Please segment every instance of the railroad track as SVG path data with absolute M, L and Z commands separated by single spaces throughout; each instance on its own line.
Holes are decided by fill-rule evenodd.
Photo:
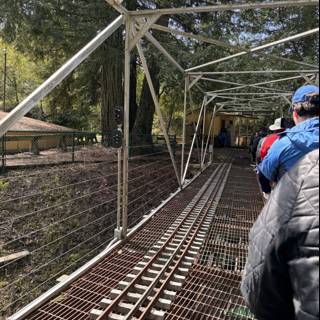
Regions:
M 206 183 L 177 220 L 167 231 L 158 243 L 154 245 L 141 262 L 137 264 L 132 273 L 127 276 L 125 280 L 119 283 L 117 289 L 112 290 L 109 298 L 103 299 L 100 304 L 101 309 L 95 309 L 91 311 L 91 318 L 97 320 L 127 320 L 131 319 L 144 320 L 163 320 L 167 311 L 169 311 L 178 291 L 182 289 L 187 276 L 204 242 L 215 212 L 216 207 L 220 199 L 231 168 L 231 164 L 220 164 Z

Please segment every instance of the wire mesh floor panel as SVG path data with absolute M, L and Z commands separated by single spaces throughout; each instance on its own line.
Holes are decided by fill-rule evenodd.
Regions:
M 178 296 L 170 313 L 166 319 L 175 320 L 187 319 L 194 320 L 203 320 L 212 319 L 221 320 L 225 319 L 232 320 L 242 320 L 254 319 L 247 310 L 243 301 L 239 287 L 241 279 L 241 275 L 214 268 L 203 267 L 193 268 L 192 274 L 190 274 L 182 292 Z
M 214 168 L 210 168 L 186 189 L 179 194 L 154 216 L 147 224 L 119 249 L 115 250 L 111 253 L 102 261 L 93 268 L 85 275 L 76 281 L 64 292 L 41 307 L 25 319 L 40 320 L 89 320 L 91 309 L 99 309 L 101 300 L 109 295 L 112 289 L 130 273 L 139 261 L 141 261 L 150 248 L 158 241 L 168 229 L 172 225 L 205 183 L 213 172 Z
M 245 320 L 254 319 L 245 304 L 240 291 L 241 275 L 246 263 L 249 239 L 249 233 L 264 204 L 254 172 L 248 165 L 248 161 L 235 159 L 223 193 L 215 212 L 213 220 L 197 260 L 192 269 L 183 288 L 179 293 L 171 310 L 167 314 L 166 319 L 171 320 L 219 320 Z

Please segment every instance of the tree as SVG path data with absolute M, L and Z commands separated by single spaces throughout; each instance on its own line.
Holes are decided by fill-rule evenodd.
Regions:
M 3 110 L 3 106 L 1 104 L 3 103 L 4 69 L 4 51 L 6 48 L 7 54 L 7 70 L 6 93 L 6 111 L 11 111 L 27 94 L 33 90 L 39 85 L 41 80 L 37 71 L 40 67 L 31 61 L 24 55 L 18 52 L 15 47 L 5 42 L 0 40 L 0 71 L 1 69 L 0 78 L 0 109 Z
M 98 31 L 106 27 L 118 14 L 102 0 L 89 1 L 85 0 L 74 1 L 64 0 L 3 0 L 0 4 L 0 24 L 2 29 L 0 35 L 9 43 L 13 44 L 16 51 L 28 55 L 28 60 L 40 66 L 37 75 L 42 81 L 53 73 L 58 67 L 94 37 Z M 103 133 L 115 127 L 113 112 L 115 106 L 123 103 L 123 28 L 116 33 L 42 103 L 46 119 L 81 129 L 94 128 L 101 126 Z M 319 10 L 312 7 L 298 8 L 289 8 L 274 10 L 267 9 L 247 11 L 231 11 L 201 14 L 166 16 L 157 23 L 223 41 L 228 45 L 248 48 L 269 41 L 315 27 L 319 20 Z M 147 42 L 143 42 L 157 95 L 162 96 L 162 108 L 167 105 L 169 120 L 173 117 L 173 104 L 183 109 L 183 94 L 179 94 L 184 82 L 183 75 L 178 74 L 168 63 L 164 57 Z M 131 70 L 130 129 L 136 134 L 151 134 L 154 120 L 154 104 L 145 78 L 141 82 L 137 53 L 132 51 Z M 170 53 L 186 68 L 234 53 L 239 49 L 231 49 L 205 44 L 199 41 L 151 31 Z M 315 64 L 319 61 L 319 38 L 310 37 L 267 50 L 271 54 L 299 60 Z M 260 69 L 262 62 L 265 68 L 297 68 L 297 65 L 261 55 L 254 55 L 235 59 L 210 67 L 209 70 L 216 71 L 228 69 Z M 211 4 L 211 1 L 129 0 L 124 3 L 130 10 L 156 7 L 195 6 Z M 13 77 L 11 82 L 13 92 L 17 91 L 15 104 L 25 95 L 17 80 L 21 77 Z M 228 81 L 247 82 L 246 77 L 241 75 L 236 79 L 226 76 L 220 78 Z M 201 83 L 204 90 L 220 89 L 222 85 Z M 265 80 L 258 76 L 251 76 L 252 82 Z M 101 111 L 101 118 L 95 115 L 99 107 Z M 194 95 L 197 102 L 203 97 Z M 137 78 L 141 83 L 137 92 Z M 296 82 L 290 84 L 292 88 L 300 83 Z M 224 4 L 228 4 L 229 0 L 220 0 Z M 281 88 L 288 89 L 288 83 Z M 91 119 L 96 116 L 95 125 Z

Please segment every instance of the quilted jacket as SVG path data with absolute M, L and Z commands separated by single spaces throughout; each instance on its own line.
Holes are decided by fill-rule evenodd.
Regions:
M 242 292 L 251 310 L 258 320 L 319 320 L 319 150 L 308 153 L 290 172 L 285 175 L 272 194 L 268 202 L 251 231 L 250 238 L 249 256 L 242 284 Z

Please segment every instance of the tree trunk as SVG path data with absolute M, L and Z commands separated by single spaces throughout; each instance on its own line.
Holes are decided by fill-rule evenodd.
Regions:
M 103 143 L 105 143 L 109 133 L 117 127 L 115 119 L 115 107 L 123 105 L 123 61 L 122 46 L 123 42 L 122 35 L 122 31 L 118 31 L 104 44 L 102 52 L 103 56 L 101 83 L 101 126 Z
M 142 141 L 147 141 L 151 140 L 151 136 L 152 132 L 154 118 L 155 106 L 146 77 L 145 76 L 143 83 L 142 91 L 141 96 L 137 117 L 134 129 L 134 135 Z M 155 90 L 157 95 L 159 96 L 160 85 L 160 81 L 159 77 L 160 69 L 155 59 L 149 59 L 148 63 L 150 72 Z
M 154 119 L 155 107 L 153 99 L 150 91 L 146 77 L 144 77 L 143 85 L 142 90 L 139 108 L 137 112 L 137 117 L 134 129 L 134 135 L 139 136 L 143 135 L 144 137 L 143 141 L 148 142 L 152 142 L 152 138 L 151 138 L 153 126 Z M 151 76 L 155 91 L 159 99 L 160 91 L 160 67 L 159 62 L 158 55 L 154 54 L 149 54 L 151 55 L 147 55 L 147 60 L 148 66 Z M 169 21 L 169 17 L 165 16 L 160 19 L 158 23 L 164 26 L 168 26 Z M 159 39 L 160 35 L 155 31 L 155 34 Z
M 136 119 L 138 106 L 137 105 L 137 56 L 133 53 L 131 60 L 131 66 L 130 87 L 130 132 L 132 132 L 134 128 Z

